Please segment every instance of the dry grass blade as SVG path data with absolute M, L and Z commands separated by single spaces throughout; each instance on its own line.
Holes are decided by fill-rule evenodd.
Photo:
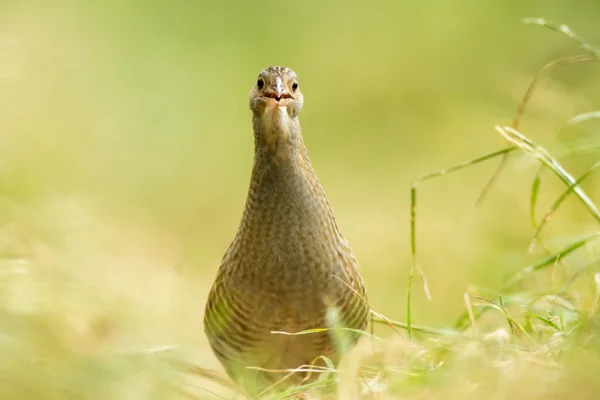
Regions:
M 224 387 L 234 391 L 240 394 L 245 394 L 242 390 L 228 378 L 212 370 L 200 367 L 185 361 L 177 360 L 171 360 L 172 364 L 176 366 L 178 369 L 182 369 L 188 373 L 207 379 L 216 383 Z
M 550 22 L 542 18 L 523 18 L 523 23 L 527 24 L 538 25 L 566 35 L 570 39 L 574 41 L 580 45 L 580 47 L 600 58 L 600 49 L 597 48 L 591 45 L 580 36 L 571 30 L 567 25 L 563 24 L 558 24 Z
M 314 389 L 320 388 L 322 390 L 330 388 L 335 386 L 338 382 L 333 378 L 328 378 L 326 379 L 317 381 L 293 387 L 281 393 L 276 397 L 272 400 L 294 399 L 298 399 L 297 395 L 304 392 Z M 311 399 L 310 395 L 308 398 Z
M 268 369 L 254 366 L 250 366 L 246 367 L 246 369 L 259 371 L 273 373 L 294 373 L 303 372 L 312 373 L 333 372 L 337 372 L 336 370 L 332 370 L 328 367 L 321 366 L 309 364 L 310 365 L 303 365 L 297 368 L 289 369 Z M 284 380 L 278 381 L 280 382 Z
M 362 301 L 370 307 L 371 311 L 372 312 L 373 312 L 385 321 L 389 320 L 381 313 L 370 305 L 368 301 L 350 285 L 340 278 L 334 275 L 334 277 L 344 284 L 345 285 L 354 292 L 355 295 L 359 297 Z M 388 326 L 390 326 L 392 330 L 394 330 L 398 335 L 402 336 L 402 333 L 395 328 L 395 327 L 392 323 L 388 322 Z
M 477 339 L 479 336 L 479 330 L 477 326 L 476 319 L 473 312 L 473 309 L 469 294 L 468 293 L 464 293 L 464 298 L 465 304 L 469 318 L 471 322 L 471 326 L 473 330 L 474 334 L 474 335 Z
M 511 125 L 513 129 L 519 129 L 520 120 L 525 111 L 526 106 L 533 94 L 539 80 L 541 76 L 558 67 L 569 65 L 576 63 L 600 59 L 600 51 L 588 43 L 582 38 L 574 33 L 566 24 L 559 25 L 548 22 L 541 18 L 528 18 L 523 20 L 523 23 L 539 25 L 564 34 L 577 43 L 590 54 L 584 54 L 562 58 L 551 62 L 542 67 L 531 82 L 522 99 L 518 107 L 516 115 L 513 120 Z M 507 160 L 507 155 L 504 155 L 500 163 L 482 190 L 475 204 L 480 204 L 483 200 L 497 179 Z
M 460 333 L 454 330 L 450 329 L 439 329 L 416 325 L 413 324 L 412 327 L 413 332 L 418 332 L 426 334 L 438 335 L 443 336 L 465 336 Z M 408 325 L 407 323 L 389 319 L 389 318 L 381 319 L 383 318 L 374 317 L 373 320 L 374 323 L 387 324 L 387 325 L 391 324 L 396 327 L 404 329 L 408 329 Z
M 582 62 L 598 60 L 598 57 L 590 54 L 582 54 L 563 58 L 550 62 L 542 67 L 530 83 L 522 99 L 518 106 L 516 115 L 514 117 L 511 125 L 513 129 L 519 129 L 520 121 L 533 94 L 541 77 L 545 74 L 556 68 Z M 497 179 L 508 158 L 508 154 L 505 154 L 501 160 L 500 163 L 482 190 L 475 203 L 478 206 L 483 200 Z
M 372 339 L 382 342 L 386 342 L 385 340 L 369 332 L 357 329 L 341 327 L 339 328 L 316 328 L 295 332 L 275 331 L 271 331 L 272 334 L 277 334 L 289 336 L 305 335 L 318 333 L 325 332 L 335 331 L 335 329 L 339 329 L 343 331 L 354 333 L 360 335 L 369 337 Z
M 512 331 L 513 335 L 520 339 L 523 344 L 526 344 L 525 338 L 534 343 L 535 341 L 528 335 L 526 331 L 521 324 L 512 317 L 502 302 L 501 297 L 499 297 L 499 304 L 490 299 L 480 296 L 475 295 L 471 295 L 472 298 L 480 300 L 484 302 L 484 303 L 477 304 L 478 307 L 482 307 L 499 311 L 505 318 L 509 327 Z
M 330 359 L 324 356 L 318 356 L 308 365 L 303 365 L 297 368 L 291 369 L 267 369 L 259 367 L 245 367 L 248 369 L 272 373 L 287 373 L 286 375 L 264 390 L 258 395 L 259 399 L 263 395 L 267 393 L 273 388 L 285 381 L 298 372 L 305 373 L 304 381 L 308 380 L 313 373 L 333 372 L 334 373 L 338 372 L 334 367 L 334 366 Z M 278 398 L 285 398 L 291 394 L 297 393 L 308 389 L 318 387 L 323 385 L 323 381 L 314 381 L 306 384 L 295 386 L 279 394 Z M 314 365 L 319 360 L 324 360 L 326 366 Z
M 572 117 L 563 124 L 563 127 L 569 126 L 596 119 L 600 119 L 600 111 L 593 111 L 591 112 L 587 112 L 579 114 L 573 117 Z
M 596 313 L 600 299 L 600 273 L 595 273 L 594 276 L 594 286 L 595 290 L 594 295 L 594 300 L 590 309 L 588 316 L 590 318 Z

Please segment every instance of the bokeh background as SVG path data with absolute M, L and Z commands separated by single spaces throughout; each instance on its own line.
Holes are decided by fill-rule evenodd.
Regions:
M 163 375 L 159 367 L 139 368 L 141 351 L 171 345 L 199 366 L 220 370 L 201 329 L 204 303 L 221 257 L 237 229 L 247 190 L 254 149 L 247 95 L 262 67 L 285 64 L 297 71 L 306 100 L 300 121 L 311 158 L 344 232 L 360 262 L 372 305 L 392 319 L 405 320 L 407 279 L 410 267 L 409 226 L 409 189 L 416 177 L 501 148 L 506 144 L 492 127 L 509 124 L 531 79 L 544 64 L 559 57 L 582 52 L 563 35 L 520 22 L 525 17 L 540 17 L 566 24 L 593 43 L 600 43 L 597 27 L 600 2 L 496 1 L 352 2 L 222 2 L 62 1 L 50 2 L 0 2 L 0 254 L 2 258 L 0 398 L 69 398 L 83 392 L 92 398 L 162 398 L 153 384 Z M 532 231 L 528 215 L 529 189 L 538 164 L 526 155 L 514 155 L 484 202 L 476 208 L 474 202 L 499 161 L 491 161 L 420 185 L 418 194 L 417 223 L 419 261 L 429 280 L 433 300 L 429 302 L 416 282 L 413 309 L 415 323 L 441 327 L 450 325 L 464 309 L 463 293 L 476 285 L 496 290 L 506 278 L 540 255 L 526 253 Z M 598 64 L 586 63 L 559 69 L 542 79 L 520 126 L 523 133 L 552 149 L 561 124 L 576 114 L 596 110 L 600 99 Z M 588 215 L 573 199 L 552 220 L 545 235 L 551 249 L 596 226 Z M 540 202 L 548 206 L 562 186 L 548 173 L 543 173 Z M 590 159 L 575 156 L 564 160 L 575 175 L 584 171 Z M 588 182 L 587 188 L 598 199 L 598 186 Z M 132 353 L 132 359 L 114 358 L 116 354 Z

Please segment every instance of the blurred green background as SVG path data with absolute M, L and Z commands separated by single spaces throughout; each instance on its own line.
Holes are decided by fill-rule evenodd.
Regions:
M 582 52 L 561 34 L 520 22 L 525 17 L 543 17 L 567 25 L 593 43 L 600 43 L 597 29 L 600 2 L 496 1 L 352 2 L 196 2 L 175 0 L 168 2 L 116 1 L 0 2 L 0 242 L 4 267 L 1 300 L 8 341 L 0 346 L 16 356 L 0 363 L 10 382 L 2 398 L 24 398 L 31 376 L 21 367 L 27 360 L 69 354 L 101 353 L 108 348 L 128 349 L 177 344 L 204 367 L 220 368 L 207 347 L 202 328 L 204 301 L 223 254 L 238 226 L 247 190 L 254 151 L 247 96 L 260 69 L 272 65 L 285 65 L 297 71 L 306 101 L 300 118 L 309 152 L 341 226 L 361 264 L 372 305 L 391 318 L 404 319 L 410 255 L 409 240 L 409 188 L 418 176 L 500 148 L 506 144 L 492 127 L 509 124 L 528 85 L 538 69 L 555 58 Z M 526 252 L 532 232 L 528 217 L 529 188 L 537 163 L 526 156 L 515 155 L 481 207 L 472 205 L 497 164 L 496 160 L 421 185 L 418 195 L 418 242 L 421 265 L 429 278 L 433 299 L 428 302 L 417 284 L 414 293 L 415 323 L 448 326 L 464 308 L 463 294 L 472 284 L 496 289 L 510 275 L 537 257 Z M 520 129 L 535 140 L 551 148 L 561 123 L 574 115 L 597 109 L 600 93 L 597 64 L 585 63 L 554 71 L 540 82 Z M 547 237 L 585 232 L 595 225 L 574 199 L 551 221 Z M 542 175 L 541 204 L 549 205 L 561 186 L 548 172 Z M 568 159 L 575 176 L 586 169 L 582 159 Z M 122 393 L 113 388 L 99 398 L 121 398 Z M 587 186 L 598 199 L 598 185 Z

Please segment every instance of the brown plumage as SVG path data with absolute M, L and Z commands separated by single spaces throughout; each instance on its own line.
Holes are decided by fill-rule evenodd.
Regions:
M 276 330 L 293 333 L 309 329 L 331 327 L 326 315 L 329 307 L 338 308 L 340 325 L 355 329 L 363 329 L 367 323 L 368 306 L 348 285 L 364 297 L 365 289 L 357 262 L 347 242 L 340 233 L 332 210 L 311 164 L 302 138 L 298 116 L 304 102 L 296 74 L 287 67 L 272 67 L 262 70 L 250 94 L 255 143 L 254 162 L 248 195 L 240 227 L 221 264 L 206 305 L 204 327 L 211 346 L 229 375 L 254 397 L 265 391 L 274 392 L 301 380 L 305 374 L 297 373 L 283 383 L 271 388 L 286 373 L 268 372 L 246 367 L 256 367 L 272 370 L 287 370 L 310 364 L 316 358 L 322 355 L 329 357 L 335 364 L 339 360 L 338 347 L 330 331 L 294 336 L 271 333 Z M 348 333 L 347 338 L 352 345 L 357 339 L 356 334 Z M 319 374 L 312 374 L 311 379 L 317 378 Z

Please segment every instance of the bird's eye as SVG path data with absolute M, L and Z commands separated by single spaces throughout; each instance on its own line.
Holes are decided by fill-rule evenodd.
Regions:
M 260 77 L 257 81 L 257 86 L 260 90 L 261 89 L 264 87 L 264 80 L 261 78 Z
M 292 90 L 295 91 L 298 89 L 298 82 L 294 82 L 292 86 Z

